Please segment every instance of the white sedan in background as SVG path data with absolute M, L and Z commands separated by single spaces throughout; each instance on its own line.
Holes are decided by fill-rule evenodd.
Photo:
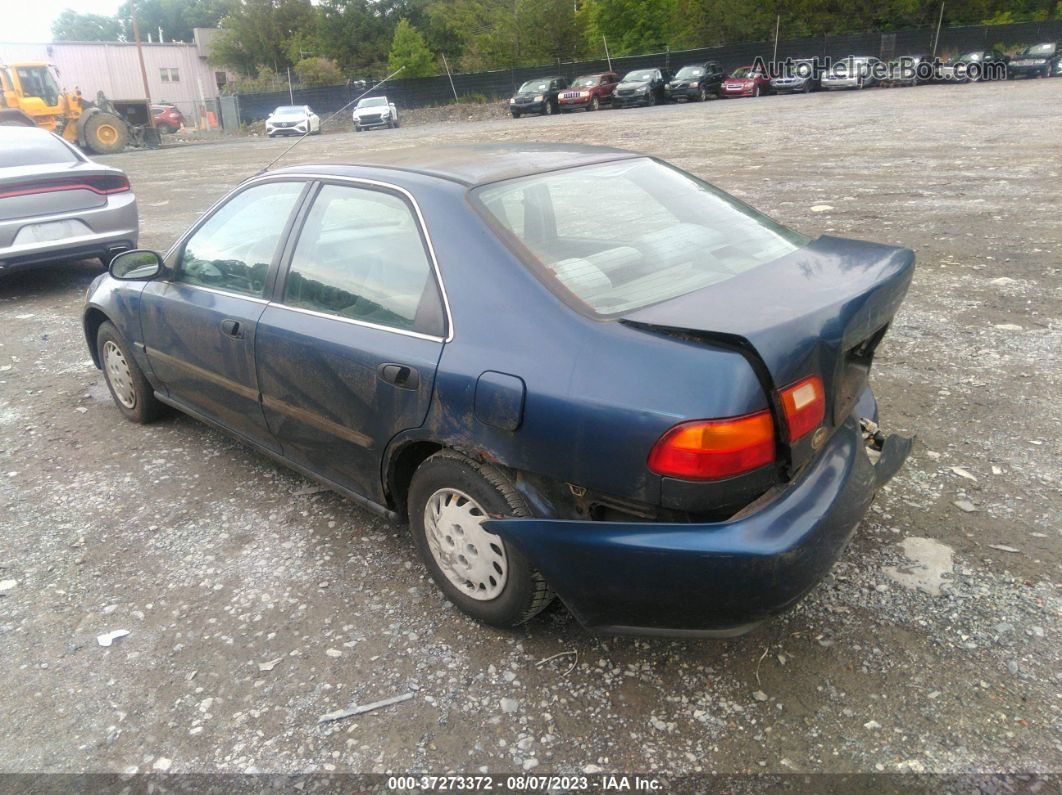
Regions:
M 265 120 L 266 133 L 268 137 L 274 137 L 280 135 L 291 135 L 320 134 L 320 117 L 308 106 L 281 106 L 275 109 Z
M 356 132 L 377 127 L 384 127 L 395 128 L 399 126 L 399 119 L 396 105 L 385 96 L 363 98 L 359 101 L 354 110 L 352 117 L 354 128 Z

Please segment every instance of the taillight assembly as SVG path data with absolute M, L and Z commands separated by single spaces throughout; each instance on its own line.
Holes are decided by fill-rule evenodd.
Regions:
M 775 455 L 775 438 L 773 421 L 768 410 L 753 414 L 727 419 L 684 423 L 668 430 L 654 446 L 649 456 L 648 465 L 655 474 L 691 480 L 708 480 L 725 478 L 755 469 L 773 462 Z
M 789 432 L 789 441 L 796 441 L 819 426 L 823 421 L 825 414 L 825 397 L 822 382 L 817 376 L 811 376 L 783 389 L 779 392 Z
M 91 176 L 78 177 L 38 182 L 28 182 L 11 186 L 6 190 L 0 192 L 0 199 L 45 193 L 74 190 L 87 190 L 100 195 L 107 195 L 124 192 L 130 190 L 130 184 L 126 177 L 118 175 L 95 175 Z
M 718 420 L 702 420 L 684 423 L 669 429 L 654 445 L 648 460 L 649 469 L 659 475 L 690 480 L 712 480 L 726 478 L 754 470 L 774 461 L 776 448 L 774 423 L 770 411 L 765 410 L 750 415 Z M 786 420 L 790 442 L 795 442 L 819 426 L 825 417 L 825 397 L 822 382 L 817 376 L 811 376 L 782 389 L 778 393 Z

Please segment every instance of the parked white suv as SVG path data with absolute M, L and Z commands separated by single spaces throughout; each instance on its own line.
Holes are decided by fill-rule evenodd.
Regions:
M 387 127 L 394 128 L 399 127 L 398 111 L 394 103 L 390 102 L 386 96 L 380 97 L 369 97 L 361 99 L 353 111 L 353 124 L 356 132 L 376 127 Z
M 320 117 L 308 106 L 279 106 L 265 120 L 266 133 L 269 138 L 280 135 L 292 135 L 321 134 Z

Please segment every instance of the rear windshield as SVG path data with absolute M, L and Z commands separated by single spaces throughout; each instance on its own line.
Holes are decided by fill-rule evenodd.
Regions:
M 535 175 L 476 188 L 473 194 L 490 218 L 501 224 L 503 239 L 547 284 L 569 302 L 602 316 L 619 315 L 718 283 L 805 246 L 810 240 L 780 225 L 727 194 L 675 168 L 644 157 Z
M 37 129 L 5 128 L 6 135 L 0 134 L 0 168 L 52 164 L 68 164 L 80 162 L 76 155 L 64 144 L 53 135 Z

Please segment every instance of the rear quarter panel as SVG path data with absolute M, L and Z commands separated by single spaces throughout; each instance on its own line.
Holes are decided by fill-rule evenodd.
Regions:
M 662 433 L 676 423 L 691 418 L 734 416 L 766 408 L 766 401 L 751 369 L 738 353 L 679 342 L 612 322 L 586 318 L 561 302 L 515 257 L 471 206 L 459 185 L 452 190 L 437 194 L 418 194 L 439 260 L 454 319 L 452 340 L 446 344 L 441 358 L 434 397 L 424 426 L 395 442 L 428 439 L 456 448 L 482 459 L 615 495 L 650 503 L 658 501 L 661 480 L 645 466 L 650 449 Z M 510 431 L 483 423 L 474 416 L 476 381 L 485 370 L 516 376 L 526 384 L 526 398 L 518 427 Z

